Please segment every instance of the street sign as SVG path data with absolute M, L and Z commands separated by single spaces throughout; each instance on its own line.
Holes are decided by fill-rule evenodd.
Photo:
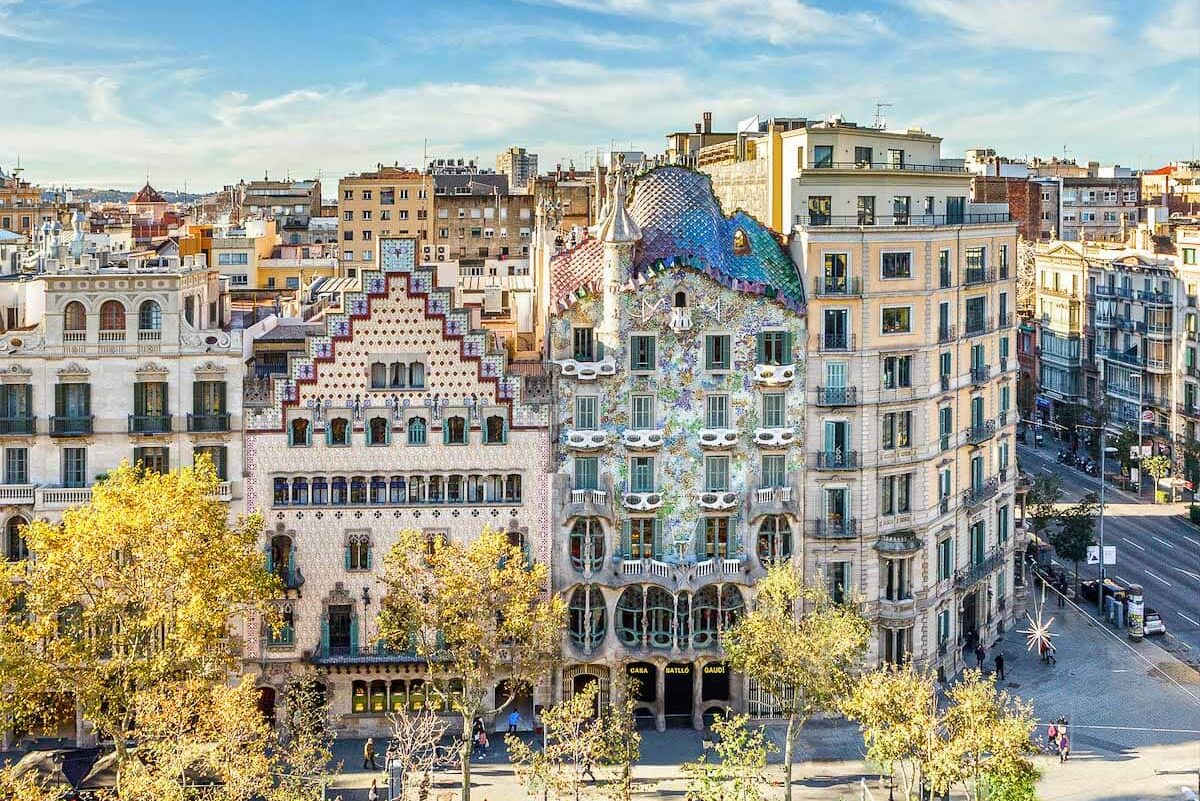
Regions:
M 1116 565 L 1116 546 L 1104 546 L 1104 561 L 1105 565 Z M 1086 563 L 1090 565 L 1099 563 L 1099 546 L 1087 546 Z
M 1154 411 L 1150 409 L 1146 409 L 1142 411 L 1141 416 L 1142 421 L 1147 422 L 1154 422 Z

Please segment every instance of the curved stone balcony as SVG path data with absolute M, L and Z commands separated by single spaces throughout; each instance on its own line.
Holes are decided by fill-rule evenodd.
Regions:
M 631 511 L 649 511 L 657 509 L 662 506 L 663 500 L 662 494 L 658 492 L 627 492 L 623 494 L 622 501 L 625 508 Z
M 878 617 L 881 622 L 904 623 L 914 623 L 916 616 L 916 602 L 910 593 L 909 597 L 890 600 L 881 597 L 878 602 Z
M 791 428 L 771 428 L 759 427 L 754 430 L 754 443 L 760 447 L 777 448 L 788 447 L 796 441 L 796 431 Z
M 656 450 L 661 448 L 664 443 L 664 434 L 662 429 L 627 429 L 622 434 L 622 442 L 625 448 L 632 450 Z
M 705 428 L 699 430 L 698 437 L 701 448 L 708 450 L 728 450 L 738 445 L 739 435 L 737 429 L 724 428 Z
M 602 449 L 608 445 L 608 436 L 607 432 L 596 430 L 573 430 L 567 430 L 565 437 L 565 447 L 570 450 L 579 451 L 594 451 Z
M 738 505 L 740 498 L 739 494 L 731 491 L 705 491 L 697 493 L 697 505 L 702 509 L 709 511 L 721 511 L 733 509 Z
M 754 382 L 760 385 L 778 387 L 790 385 L 796 376 L 796 369 L 794 364 L 776 365 L 756 364 L 754 368 Z
M 606 356 L 602 360 L 586 362 L 569 359 L 558 360 L 554 362 L 560 367 L 562 376 L 573 378 L 582 381 L 591 381 L 601 377 L 612 376 L 616 374 L 616 361 L 610 356 Z

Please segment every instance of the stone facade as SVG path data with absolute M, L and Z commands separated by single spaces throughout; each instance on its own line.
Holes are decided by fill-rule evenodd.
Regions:
M 732 210 L 739 209 L 764 223 L 770 219 L 770 199 L 768 189 L 768 182 L 770 163 L 765 157 L 756 159 L 718 164 L 704 165 L 700 169 L 711 177 L 715 194 L 723 209 Z

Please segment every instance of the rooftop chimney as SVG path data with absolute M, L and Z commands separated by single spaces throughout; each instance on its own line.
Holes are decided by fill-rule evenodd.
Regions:
M 712 129 L 712 112 L 706 110 L 703 114 L 703 133 L 711 133 Z
M 694 127 L 695 127 L 695 133 L 699 134 L 702 130 L 702 126 L 701 123 L 697 122 Z

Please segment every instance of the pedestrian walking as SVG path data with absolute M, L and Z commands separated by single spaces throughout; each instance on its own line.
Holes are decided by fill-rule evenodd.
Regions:
M 377 770 L 378 768 L 376 761 L 375 748 L 373 738 L 368 737 L 364 745 L 363 752 L 363 769 Z
M 590 756 L 585 756 L 583 762 L 583 769 L 581 773 L 581 777 L 587 777 L 593 784 L 596 780 L 593 771 L 593 762 Z
M 1049 724 L 1047 731 L 1047 747 L 1057 753 L 1059 744 L 1058 742 L 1059 730 L 1056 723 L 1053 722 Z
M 518 710 L 513 710 L 508 716 L 507 723 L 508 721 L 508 733 L 516 733 L 521 721 L 521 716 Z
M 985 648 L 981 643 L 977 643 L 974 652 L 977 662 L 977 667 L 982 670 L 986 654 Z
M 1064 763 L 1069 760 L 1070 742 L 1068 735 L 1065 731 L 1061 731 L 1059 737 L 1059 749 L 1060 763 Z
M 1005 680 L 1005 660 L 1002 652 L 998 652 L 994 658 L 996 672 L 998 679 L 1002 681 Z
M 379 797 L 376 779 L 372 779 L 372 782 L 368 792 L 368 801 L 378 801 Z

